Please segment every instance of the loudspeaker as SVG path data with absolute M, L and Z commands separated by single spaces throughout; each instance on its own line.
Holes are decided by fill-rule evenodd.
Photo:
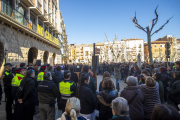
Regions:
M 36 63 L 37 66 L 41 66 L 41 60 L 37 60 Z
M 95 63 L 95 67 L 99 67 L 99 56 L 95 56 Z M 92 56 L 92 66 L 94 63 L 93 59 L 94 60 L 93 58 L 94 56 Z

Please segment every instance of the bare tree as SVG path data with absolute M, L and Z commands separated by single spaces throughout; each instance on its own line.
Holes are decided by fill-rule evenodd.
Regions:
M 118 38 L 119 37 L 115 35 L 114 41 L 112 42 L 110 42 L 106 34 L 105 32 L 106 40 L 105 42 L 109 43 L 107 44 L 106 45 L 108 50 L 109 48 L 111 52 L 114 60 L 117 62 L 119 58 L 121 56 L 121 52 L 123 51 L 119 50 L 122 48 L 116 46 L 115 44 L 117 43 Z
M 163 30 L 163 28 L 169 21 L 169 20 L 173 18 L 173 15 L 170 19 L 169 18 L 165 24 L 164 24 L 157 30 L 153 33 L 151 35 L 152 30 L 156 24 L 158 20 L 158 9 L 157 11 L 158 5 L 155 10 L 155 12 L 156 18 L 152 19 L 148 26 L 145 28 L 144 28 L 140 25 L 139 25 L 137 20 L 136 17 L 136 11 L 135 13 L 135 17 L 133 18 L 131 18 L 133 22 L 134 24 L 135 22 L 135 26 L 144 31 L 145 33 L 146 31 L 148 44 L 149 56 L 150 63 L 152 66 L 153 62 L 152 56 L 151 43 L 151 36 L 156 33 L 158 33 L 162 28 Z M 152 25 L 150 29 L 150 27 L 151 23 Z

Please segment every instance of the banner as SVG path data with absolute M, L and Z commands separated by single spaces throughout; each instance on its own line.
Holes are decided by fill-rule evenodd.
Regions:
M 45 38 L 59 46 L 59 40 L 51 35 L 48 31 L 45 31 L 45 33 L 43 27 L 41 27 L 38 23 L 37 28 L 37 33 L 42 36 L 45 37 Z M 44 34 L 45 34 L 45 35 L 44 36 Z

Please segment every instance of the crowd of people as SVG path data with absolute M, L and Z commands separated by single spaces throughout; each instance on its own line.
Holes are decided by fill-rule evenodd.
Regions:
M 179 108 L 180 106 L 180 61 L 173 63 L 154 63 L 152 66 L 147 63 L 142 63 L 140 69 L 136 63 L 100 63 L 99 67 L 96 68 L 96 73 L 104 75 L 101 82 L 100 82 L 98 91 L 96 90 L 97 86 L 95 79 L 92 72 L 92 66 L 83 64 L 75 64 L 50 66 L 49 64 L 39 66 L 31 64 L 27 66 L 24 62 L 14 67 L 11 63 L 6 63 L 3 75 L 4 90 L 6 101 L 6 120 L 33 120 L 33 116 L 39 112 L 40 120 L 55 120 L 55 106 L 57 101 L 57 108 L 63 112 L 62 116 L 57 120 L 135 120 L 168 120 L 172 119 L 176 120 L 180 120 Z M 120 93 L 118 90 L 120 80 L 123 80 L 127 85 Z M 115 83 L 113 82 L 112 77 L 116 79 Z M 3 91 L 1 87 L 0 94 Z M 0 97 L 2 100 L 2 93 Z

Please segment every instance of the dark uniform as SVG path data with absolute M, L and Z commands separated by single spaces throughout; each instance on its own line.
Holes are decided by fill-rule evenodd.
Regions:
M 75 96 L 76 94 L 76 89 L 77 87 L 73 80 L 63 80 L 63 81 L 59 83 L 59 88 L 61 99 L 62 112 L 66 111 L 65 110 L 66 103 L 68 99 Z M 64 70 L 64 78 L 66 79 L 70 78 L 71 74 L 70 71 L 66 70 L 65 72 Z
M 13 103 L 12 90 L 11 83 L 14 76 L 13 77 L 12 71 L 4 71 L 3 76 L 4 89 L 5 95 L 7 99 L 6 104 L 6 118 L 7 120 L 11 120 L 13 116 L 12 115 L 12 107 Z M 3 66 L 13 66 L 9 63 L 7 63 Z
M 13 78 L 11 83 L 12 87 L 12 92 L 13 100 L 15 100 L 15 103 L 14 116 L 13 115 L 14 120 L 20 120 L 21 118 L 21 112 L 22 106 L 18 101 L 18 99 L 16 95 L 17 93 L 17 91 L 23 78 L 24 78 L 24 75 L 20 74 L 21 71 L 23 71 L 23 68 L 19 68 L 15 70 L 16 74 L 14 78 Z

